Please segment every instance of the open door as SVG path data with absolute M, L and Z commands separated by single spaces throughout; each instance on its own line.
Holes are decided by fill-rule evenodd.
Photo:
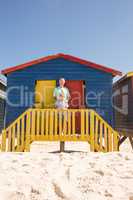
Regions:
M 54 103 L 53 93 L 54 89 L 56 86 L 56 80 L 38 80 L 36 81 L 35 90 L 35 107 L 38 108 L 54 108 L 54 105 L 55 101 Z

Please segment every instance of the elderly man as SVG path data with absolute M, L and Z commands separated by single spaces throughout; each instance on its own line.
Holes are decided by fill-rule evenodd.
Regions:
M 60 78 L 59 81 L 59 87 L 57 87 L 54 89 L 54 93 L 53 95 L 56 100 L 55 105 L 56 108 L 59 109 L 67 109 L 69 107 L 68 102 L 70 98 L 70 94 L 68 88 L 64 87 L 65 83 L 65 79 L 64 78 Z M 65 146 L 64 142 L 60 142 L 60 151 L 64 151 L 64 144 Z

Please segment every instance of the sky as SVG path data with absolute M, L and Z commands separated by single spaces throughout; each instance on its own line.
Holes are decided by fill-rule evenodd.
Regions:
M 121 71 L 125 73 L 129 71 L 133 71 L 133 0 L 0 0 L 0 70 L 10 66 L 14 66 L 37 58 L 53 54 L 60 53 L 72 54 L 72 55 L 110 67 Z

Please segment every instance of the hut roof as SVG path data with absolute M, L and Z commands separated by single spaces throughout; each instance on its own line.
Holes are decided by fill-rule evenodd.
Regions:
M 111 68 L 109 68 L 105 66 L 89 61 L 83 59 L 70 55 L 60 53 L 58 54 L 52 55 L 40 58 L 32 61 L 26 62 L 26 63 L 11 67 L 9 67 L 1 71 L 2 74 L 6 75 L 12 72 L 26 68 L 32 65 L 34 65 L 40 63 L 49 61 L 54 59 L 61 58 L 74 62 L 84 65 L 88 67 L 89 67 L 100 70 L 105 72 L 110 73 L 114 76 L 119 75 L 121 76 L 122 74 L 121 72 Z
M 133 77 L 133 72 L 129 72 L 126 74 L 114 83 L 114 86 L 129 78 Z

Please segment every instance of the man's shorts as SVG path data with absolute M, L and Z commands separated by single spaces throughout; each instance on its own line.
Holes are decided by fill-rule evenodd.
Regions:
M 60 101 L 56 101 L 55 106 L 57 109 L 64 109 L 68 108 L 68 102 Z
M 62 120 L 64 120 L 64 116 L 67 122 L 68 120 L 68 111 L 67 113 L 68 109 L 66 108 L 62 108 L 64 109 L 57 108 L 58 111 L 63 111 L 61 112 L 62 114 Z M 58 113 L 58 120 L 60 116 L 60 113 Z

